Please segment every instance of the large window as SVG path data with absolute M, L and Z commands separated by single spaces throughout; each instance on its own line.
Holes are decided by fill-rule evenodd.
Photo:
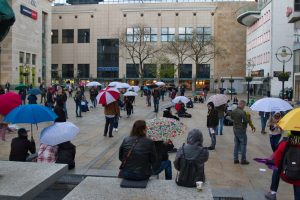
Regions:
M 149 42 L 157 42 L 157 28 L 153 28 L 147 27 L 148 28 L 144 28 L 144 41 Z
M 30 53 L 26 53 L 26 64 L 30 64 L 31 54 Z
M 202 41 L 207 41 L 211 39 L 211 33 L 212 35 L 211 30 L 211 28 L 209 27 L 197 27 L 196 32 L 197 30 L 197 35 L 200 36 Z
M 192 78 L 192 64 L 181 64 L 179 67 L 179 78 L 188 78 L 188 79 Z
M 98 39 L 97 42 L 97 77 L 108 78 L 118 78 L 119 76 L 119 40 L 117 39 Z
M 300 0 L 295 0 L 294 11 L 300 11 Z
M 52 64 L 51 67 L 51 75 L 52 79 L 57 79 L 59 77 L 58 68 L 58 64 Z
M 32 54 L 32 65 L 36 65 L 36 54 Z
M 74 65 L 72 64 L 62 64 L 62 78 L 74 78 Z
M 62 43 L 74 43 L 74 30 L 72 29 L 63 29 L 62 32 Z
M 126 64 L 126 78 L 137 78 L 139 77 L 138 72 L 138 64 Z
M 78 29 L 78 43 L 89 43 L 90 41 L 90 29 Z
M 161 41 L 163 42 L 174 41 L 175 37 L 175 28 L 163 27 L 161 29 Z
M 144 78 L 156 78 L 157 70 L 157 68 L 155 64 L 144 64 Z
M 89 64 L 78 64 L 77 73 L 78 71 L 78 77 L 81 78 L 89 78 L 90 70 Z
M 135 42 L 139 40 L 141 35 L 140 29 L 139 27 L 135 27 L 133 28 L 127 28 L 127 41 L 130 42 Z
M 163 78 L 174 79 L 175 69 L 173 64 L 161 64 L 160 70 L 159 74 L 160 72 L 160 77 Z
M 191 39 L 192 37 L 193 32 L 193 28 L 191 27 L 180 27 L 179 30 L 179 40 L 185 41 Z
M 196 78 L 206 79 L 210 79 L 210 64 L 197 64 L 196 69 Z
M 51 34 L 51 38 L 52 44 L 57 44 L 58 42 L 58 30 L 52 30 Z
M 19 63 L 24 63 L 24 52 L 19 52 Z
M 300 71 L 300 50 L 295 50 L 294 53 L 294 57 L 293 55 L 294 59 L 294 73 L 299 73 Z

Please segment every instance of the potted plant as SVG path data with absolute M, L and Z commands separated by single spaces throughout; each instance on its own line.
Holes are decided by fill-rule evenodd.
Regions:
M 222 77 L 220 81 L 223 83 L 225 82 L 225 81 Z
M 253 79 L 254 78 L 250 76 L 246 76 L 245 78 L 246 82 L 251 82 Z
M 278 74 L 278 80 L 281 81 L 288 81 L 289 80 L 289 76 L 290 76 L 288 72 L 282 72 Z

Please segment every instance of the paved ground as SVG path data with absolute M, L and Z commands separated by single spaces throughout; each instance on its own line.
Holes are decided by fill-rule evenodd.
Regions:
M 265 165 L 258 164 L 251 160 L 255 157 L 267 157 L 271 155 L 271 151 L 268 135 L 260 135 L 260 128 L 259 117 L 257 113 L 252 113 L 254 123 L 258 130 L 255 134 L 251 134 L 250 128 L 248 132 L 248 160 L 252 163 L 248 166 L 234 165 L 232 156 L 233 148 L 233 134 L 232 127 L 224 127 L 224 136 L 217 136 L 217 146 L 215 151 L 210 152 L 210 157 L 205 167 L 207 177 L 213 189 L 218 193 L 222 193 L 223 197 L 227 193 L 238 193 L 247 192 L 260 194 L 257 199 L 263 199 L 261 194 L 269 188 L 271 177 L 271 171 L 267 169 L 266 172 L 259 171 L 261 168 L 266 169 Z M 124 137 L 128 135 L 135 120 L 140 119 L 150 119 L 156 116 L 152 108 L 146 107 L 145 98 L 137 97 L 136 104 L 134 107 L 134 114 L 129 120 L 123 110 L 122 114 L 124 117 L 120 120 L 118 133 L 114 133 L 114 138 L 109 138 L 103 137 L 104 121 L 103 109 L 101 105 L 95 109 L 91 109 L 90 112 L 84 113 L 82 118 L 75 118 L 74 103 L 72 98 L 68 98 L 68 106 L 69 120 L 77 125 L 81 130 L 79 136 L 72 142 L 77 146 L 76 163 L 76 169 L 70 173 L 84 173 L 91 169 L 101 169 L 118 170 L 120 163 L 118 160 L 118 149 Z M 187 111 L 194 116 L 190 119 L 181 119 L 190 129 L 194 128 L 198 128 L 203 131 L 205 145 L 209 146 L 210 140 L 206 126 L 206 119 L 207 109 L 205 104 L 195 104 L 195 108 Z M 10 149 L 10 141 L 17 134 L 13 133 L 9 133 L 6 138 L 5 142 L 0 141 L 0 160 L 7 160 Z M 293 195 L 292 186 L 281 181 L 278 194 L 278 199 L 293 200 Z M 39 145 L 38 136 L 43 127 L 47 126 L 49 123 L 38 124 L 38 130 L 34 127 L 34 135 L 37 145 Z M 186 139 L 186 134 L 175 139 L 174 143 L 176 147 L 180 147 Z M 175 155 L 171 154 L 169 159 L 174 160 Z M 173 170 L 174 178 L 177 171 Z M 22 125 L 28 128 L 31 127 L 27 125 Z M 166 101 L 160 104 L 167 103 Z M 162 174 L 161 178 L 165 177 Z

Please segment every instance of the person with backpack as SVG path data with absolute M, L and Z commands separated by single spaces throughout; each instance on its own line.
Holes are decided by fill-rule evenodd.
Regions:
M 296 200 L 300 200 L 300 131 L 291 131 L 289 135 L 287 140 L 280 143 L 277 149 L 274 154 L 274 161 L 275 165 L 278 169 L 278 171 L 282 180 L 288 183 L 293 185 L 294 191 L 294 199 Z
M 203 137 L 202 132 L 198 129 L 192 129 L 188 134 L 187 140 L 187 144 L 183 144 L 181 148 L 177 152 L 176 157 L 174 162 L 174 166 L 179 172 L 176 178 L 176 183 L 181 186 L 188 187 L 196 187 L 196 182 L 199 181 L 205 182 L 204 163 L 208 160 L 209 154 L 208 150 L 203 147 Z
M 81 112 L 81 108 L 82 94 L 80 89 L 78 88 L 74 97 L 74 99 L 76 106 L 76 117 L 82 117 Z

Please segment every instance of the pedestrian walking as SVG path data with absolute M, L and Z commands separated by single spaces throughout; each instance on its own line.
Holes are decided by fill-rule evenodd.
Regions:
M 260 111 L 259 114 L 261 122 L 261 134 L 265 134 L 267 133 L 265 129 L 267 124 L 267 122 L 270 117 L 270 113 L 268 112 L 264 112 Z
M 28 104 L 37 104 L 37 96 L 33 94 L 29 94 L 31 95 L 28 95 L 27 100 L 28 100 Z
M 10 83 L 7 81 L 5 85 L 5 89 L 7 90 L 8 93 L 10 90 Z
M 129 96 L 125 98 L 125 105 L 127 113 L 127 118 L 129 118 L 133 111 L 133 103 L 132 98 L 130 98 Z
M 160 93 L 162 101 L 164 101 L 165 94 L 166 92 L 166 88 L 164 87 L 162 87 L 160 91 Z
M 238 153 L 240 149 L 241 152 L 241 164 L 244 165 L 248 165 L 249 163 L 246 158 L 247 144 L 247 136 L 246 132 L 249 121 L 245 111 L 244 110 L 246 103 L 244 100 L 240 100 L 236 109 L 232 111 L 231 116 L 231 117 L 233 121 L 234 143 L 234 164 L 236 164 L 240 163 L 238 157 Z
M 25 105 L 26 103 L 26 97 L 27 93 L 26 92 L 26 88 L 21 88 L 19 92 L 20 96 L 21 94 L 22 105 Z
M 158 113 L 159 108 L 159 104 L 160 94 L 158 89 L 154 89 L 152 93 L 154 106 L 154 112 Z
M 208 130 L 211 140 L 211 144 L 208 148 L 208 150 L 214 150 L 216 145 L 216 135 L 218 127 L 219 121 L 218 115 L 218 111 L 215 108 L 213 103 L 211 102 L 210 101 L 207 105 L 208 109 L 207 120 L 207 126 Z
M 148 107 L 151 107 L 151 91 L 149 90 L 145 90 L 146 100 Z
M 216 107 L 216 109 L 218 112 L 218 120 L 219 120 L 217 129 L 216 130 L 216 134 L 217 136 L 219 132 L 221 136 L 222 134 L 223 136 L 223 133 L 224 119 L 226 108 L 227 108 L 227 104 L 223 104 L 223 105 Z
M 76 111 L 76 117 L 82 117 L 81 112 L 81 106 L 82 96 L 83 98 L 81 90 L 78 88 L 74 97 L 75 105 L 76 103 L 76 108 L 75 113 Z
M 90 90 L 90 99 L 94 108 L 96 108 L 97 104 L 97 102 L 96 98 L 98 94 L 98 92 L 96 88 L 94 87 L 93 86 Z
M 277 124 L 281 119 L 281 114 L 280 112 L 276 112 L 271 118 L 270 116 L 270 120 L 268 125 L 270 130 L 270 141 L 271 147 L 274 153 L 276 150 L 282 135 L 282 130 Z
M 106 138 L 108 132 L 109 136 L 109 137 L 113 137 L 112 133 L 114 125 L 116 118 L 119 118 L 120 116 L 120 109 L 117 101 L 115 101 L 109 104 L 104 106 L 104 112 L 106 121 L 104 131 L 104 135 Z
M 40 87 L 41 93 L 40 105 L 41 104 L 46 103 L 46 95 L 47 91 L 43 86 L 41 89 Z

